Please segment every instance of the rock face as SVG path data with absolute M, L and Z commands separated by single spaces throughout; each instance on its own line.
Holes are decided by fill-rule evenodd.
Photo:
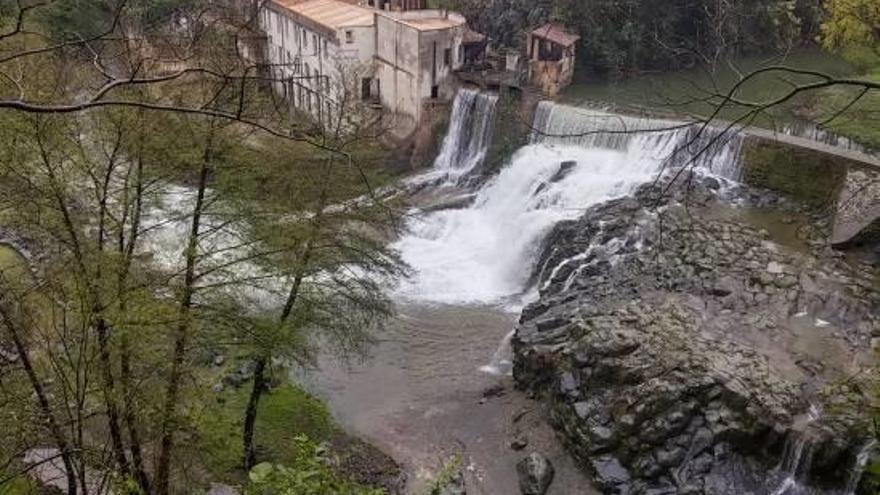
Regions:
M 555 471 L 550 461 L 543 455 L 536 453 L 532 453 L 520 461 L 516 466 L 517 470 L 521 493 L 524 495 L 544 495 L 547 491 L 554 478 Z
M 767 231 L 718 215 L 717 188 L 707 182 L 688 181 L 688 208 L 679 204 L 685 191 L 660 200 L 659 186 L 643 186 L 633 198 L 619 199 L 590 209 L 580 220 L 559 225 L 545 245 L 537 277 L 542 297 L 524 310 L 513 341 L 515 356 L 514 375 L 519 387 L 529 389 L 551 403 L 552 421 L 605 493 L 648 494 L 673 493 L 716 494 L 769 493 L 788 475 L 796 476 L 799 483 L 822 487 L 844 487 L 858 447 L 867 436 L 868 385 L 835 386 L 868 359 L 871 337 L 880 333 L 878 296 L 873 268 L 852 269 L 835 257 L 804 249 L 791 250 L 770 240 Z M 800 452 L 790 469 L 781 462 L 785 452 Z M 785 448 L 803 440 L 804 449 Z

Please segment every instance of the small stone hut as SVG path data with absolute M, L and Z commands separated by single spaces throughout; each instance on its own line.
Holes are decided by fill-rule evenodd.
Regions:
M 550 23 L 533 30 L 527 37 L 527 57 L 529 61 L 529 80 L 531 84 L 541 89 L 547 96 L 553 97 L 572 82 L 575 60 L 575 46 L 580 37 L 567 31 L 562 25 Z

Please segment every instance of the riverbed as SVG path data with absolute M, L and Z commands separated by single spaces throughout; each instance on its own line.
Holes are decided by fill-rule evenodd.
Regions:
M 311 389 L 327 401 L 336 419 L 346 428 L 378 446 L 401 463 L 408 476 L 408 493 L 418 493 L 443 466 L 459 455 L 469 494 L 492 494 L 519 493 L 515 464 L 529 452 L 538 452 L 548 456 L 557 471 L 549 495 L 596 493 L 546 422 L 540 405 L 513 388 L 510 376 L 490 374 L 479 369 L 490 363 L 501 342 L 514 325 L 518 314 L 489 306 L 458 306 L 403 303 L 398 308 L 398 314 L 379 335 L 379 341 L 364 362 L 347 364 L 328 359 L 322 361 L 320 371 L 304 377 Z M 529 444 L 519 452 L 509 446 L 514 439 L 525 440 Z

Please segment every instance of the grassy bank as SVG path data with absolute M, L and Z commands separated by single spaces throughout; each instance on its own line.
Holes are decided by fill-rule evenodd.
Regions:
M 256 428 L 256 443 L 260 449 L 260 460 L 288 464 L 295 462 L 298 456 L 295 439 L 304 435 L 319 443 L 329 440 L 336 430 L 325 405 L 301 389 L 286 383 L 265 395 L 259 406 L 259 419 Z M 194 446 L 196 452 L 201 453 L 202 465 L 212 479 L 232 483 L 242 482 L 244 474 L 241 470 L 242 450 L 241 433 L 243 412 L 247 404 L 249 388 L 243 387 L 238 389 L 230 389 L 216 394 L 197 418 L 198 440 Z
M 400 470 L 393 460 L 374 447 L 345 433 L 333 420 L 325 404 L 294 384 L 285 383 L 265 394 L 259 405 L 259 420 L 256 425 L 255 440 L 258 451 L 258 462 L 284 466 L 309 476 L 330 493 L 347 495 L 381 493 L 396 482 Z M 207 405 L 193 418 L 196 429 L 189 447 L 194 464 L 191 470 L 208 482 L 221 482 L 236 486 L 248 485 L 248 474 L 241 469 L 242 455 L 242 415 L 248 401 L 249 385 L 239 388 L 229 388 L 220 393 L 210 392 L 215 397 L 199 402 Z
M 756 57 L 740 58 L 728 64 L 722 64 L 713 71 L 702 68 L 670 73 L 644 74 L 627 80 L 601 81 L 582 70 L 577 73 L 577 81 L 563 93 L 562 99 L 566 103 L 580 105 L 596 102 L 626 108 L 634 107 L 706 118 L 715 111 L 715 107 L 704 101 L 708 95 L 728 92 L 742 75 L 759 68 L 775 65 L 783 65 L 795 68 L 814 70 L 836 76 L 858 77 L 863 71 L 840 57 L 817 49 L 795 52 L 784 57 Z M 808 121 L 873 148 L 880 148 L 880 113 L 875 109 L 880 108 L 880 94 L 875 91 L 867 94 L 840 117 L 825 123 L 858 94 L 858 89 L 834 87 L 824 90 L 802 94 L 775 108 L 755 120 L 752 124 L 773 129 L 779 129 L 789 123 Z M 757 101 L 769 101 L 787 93 L 792 85 L 814 80 L 808 76 L 768 74 L 755 78 L 740 88 L 738 95 L 742 100 Z M 731 105 L 721 111 L 718 118 L 730 121 L 736 120 L 749 112 L 748 108 Z M 880 80 L 880 68 L 876 68 L 863 77 Z
M 811 117 L 816 122 L 828 122 L 823 126 L 833 132 L 850 138 L 876 150 L 880 150 L 880 91 L 870 91 L 859 97 L 860 90 L 851 88 L 833 87 L 827 89 L 816 95 Z M 880 83 L 880 65 L 869 71 L 862 77 Z M 858 97 L 857 101 L 850 106 L 847 106 Z

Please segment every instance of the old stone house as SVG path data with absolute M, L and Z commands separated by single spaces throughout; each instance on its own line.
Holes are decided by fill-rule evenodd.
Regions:
M 336 0 L 270 0 L 260 12 L 260 25 L 266 33 L 267 61 L 276 79 L 275 90 L 296 108 L 324 123 L 333 118 L 345 98 L 357 98 L 364 102 L 376 104 L 393 116 L 397 129 L 413 129 L 422 117 L 424 102 L 434 99 L 447 99 L 453 96 L 453 73 L 464 61 L 463 38 L 467 28 L 464 17 L 452 11 L 408 9 L 422 5 L 421 0 L 372 0 L 362 1 L 358 4 Z
M 551 23 L 540 27 L 532 31 L 527 38 L 528 75 L 530 83 L 539 88 L 548 96 L 553 97 L 572 82 L 575 60 L 575 46 L 580 37 L 567 31 L 560 25 Z

